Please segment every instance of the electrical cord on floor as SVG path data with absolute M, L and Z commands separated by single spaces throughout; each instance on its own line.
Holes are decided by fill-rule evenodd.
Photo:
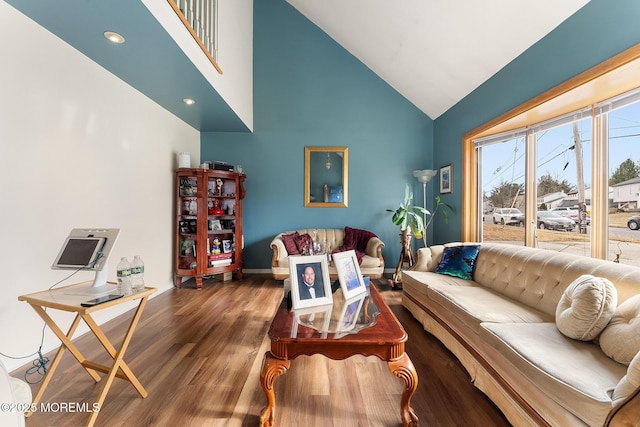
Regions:
M 38 358 L 32 362 L 33 366 L 27 369 L 24 376 L 26 382 L 30 384 L 35 384 L 39 383 L 43 379 L 47 372 L 47 365 L 49 364 L 50 360 L 42 354 L 41 347 L 37 350 Z M 37 381 L 31 381 L 31 376 L 38 374 Z
M 42 381 L 48 370 L 47 365 L 49 364 L 50 360 L 42 354 L 42 347 L 44 342 L 44 338 L 46 326 L 46 322 L 43 326 L 41 336 L 40 345 L 37 351 L 28 355 L 16 357 L 7 355 L 1 352 L 0 355 L 14 360 L 25 359 L 37 355 L 36 359 L 32 361 L 32 367 L 26 369 L 24 376 L 24 380 L 29 384 L 36 384 Z M 75 270 L 70 274 L 49 287 L 48 290 L 52 289 L 84 269 L 88 266 L 88 264 Z M 95 265 L 102 256 L 100 252 L 94 264 Z M 32 381 L 31 379 L 34 375 L 38 375 L 37 380 Z M 46 306 L 44 310 L 46 313 Z
M 27 368 L 24 374 L 24 380 L 29 384 L 37 384 L 43 379 L 47 371 L 47 366 L 49 362 L 49 358 L 45 357 L 42 353 L 42 347 L 44 339 L 46 324 L 44 324 L 42 329 L 40 346 L 36 352 L 25 356 L 18 357 L 10 356 L 0 352 L 0 355 L 5 357 L 16 360 L 28 358 L 37 355 L 36 359 L 32 361 L 33 367 Z M 40 376 L 35 380 L 31 380 L 31 377 L 36 374 Z

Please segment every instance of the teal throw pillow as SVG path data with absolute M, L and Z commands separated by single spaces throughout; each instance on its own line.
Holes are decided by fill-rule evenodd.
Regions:
M 480 245 L 463 245 L 445 248 L 442 258 L 438 266 L 435 270 L 435 273 L 443 274 L 461 278 L 464 279 L 471 280 L 476 259 L 480 249 Z

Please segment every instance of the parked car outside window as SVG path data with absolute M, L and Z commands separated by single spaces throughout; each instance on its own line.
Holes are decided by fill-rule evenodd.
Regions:
M 498 208 L 493 211 L 493 223 L 496 224 L 509 225 L 524 226 L 525 220 L 525 216 L 519 209 L 515 208 Z
M 640 215 L 636 215 L 629 218 L 627 224 L 628 228 L 632 230 L 636 230 L 640 229 Z
M 565 231 L 570 231 L 574 229 L 576 225 L 575 221 L 569 218 L 563 216 L 556 212 L 550 211 L 537 211 L 537 225 L 539 229 L 545 229 Z
M 579 210 L 570 208 L 568 207 L 557 207 L 550 210 L 553 212 L 555 212 L 562 216 L 567 217 L 577 222 L 579 219 Z
M 550 211 L 556 212 L 565 217 L 567 217 L 573 220 L 578 224 L 580 219 L 580 210 L 568 207 L 556 207 Z M 586 222 L 586 225 L 590 225 L 591 218 L 587 214 L 585 218 Z

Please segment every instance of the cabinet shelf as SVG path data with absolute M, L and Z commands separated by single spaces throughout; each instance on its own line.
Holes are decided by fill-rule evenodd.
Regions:
M 201 288 L 203 276 L 229 272 L 235 273 L 236 278 L 241 279 L 243 266 L 242 257 L 242 233 L 242 202 L 245 194 L 244 185 L 246 175 L 233 172 L 190 168 L 181 168 L 176 171 L 176 209 L 175 286 L 180 288 L 183 278 L 195 278 L 197 287 Z M 214 248 L 219 248 L 223 251 L 223 245 L 227 252 L 221 252 L 223 259 L 211 259 Z M 225 211 L 224 215 L 208 215 L 214 209 Z M 184 255 L 184 243 L 194 254 Z M 214 245 L 215 239 L 219 242 Z M 210 265 L 214 263 L 223 265 Z
M 229 234 L 234 233 L 234 230 L 232 229 L 223 229 L 221 230 L 209 230 L 208 233 L 209 235 L 220 234 Z

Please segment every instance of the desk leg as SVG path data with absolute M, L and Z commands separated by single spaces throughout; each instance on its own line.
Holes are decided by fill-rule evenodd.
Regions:
M 418 425 L 418 419 L 414 411 L 410 406 L 410 400 L 418 386 L 418 377 L 413 364 L 408 356 L 405 352 L 403 356 L 398 359 L 388 362 L 389 370 L 395 375 L 403 380 L 405 384 L 405 388 L 401 400 L 401 416 L 405 427 L 409 426 L 414 427 Z
M 39 403 L 51 379 L 59 364 L 66 349 L 68 349 L 77 361 L 81 364 L 86 360 L 74 344 L 72 343 L 71 338 L 75 332 L 80 322 L 81 317 L 78 313 L 75 318 L 66 334 L 60 329 L 41 306 L 31 305 L 36 312 L 45 322 L 54 333 L 61 341 L 61 344 L 54 358 L 47 368 L 47 372 L 38 391 L 33 400 L 34 405 Z M 101 379 L 97 372 L 92 369 L 84 367 L 88 374 L 98 383 Z M 26 417 L 31 416 L 33 412 L 27 412 Z
M 272 356 L 270 352 L 266 352 L 263 361 L 260 377 L 261 385 L 266 396 L 267 397 L 268 405 L 262 412 L 260 419 L 260 426 L 265 427 L 271 427 L 274 425 L 275 415 L 275 395 L 273 387 L 276 379 L 287 371 L 291 362 L 287 360 L 278 359 Z
M 112 383 L 120 369 L 126 378 L 144 399 L 148 395 L 145 389 L 130 369 L 123 359 L 125 353 L 129 345 L 134 332 L 136 328 L 147 300 L 147 297 L 141 299 L 137 309 L 131 321 L 122 343 L 121 348 L 117 350 L 97 324 L 89 314 L 82 315 L 82 317 L 104 348 L 115 361 L 109 371 L 102 390 L 96 402 L 99 408 L 101 408 Z M 86 426 L 92 427 L 100 411 L 94 411 L 91 414 Z

